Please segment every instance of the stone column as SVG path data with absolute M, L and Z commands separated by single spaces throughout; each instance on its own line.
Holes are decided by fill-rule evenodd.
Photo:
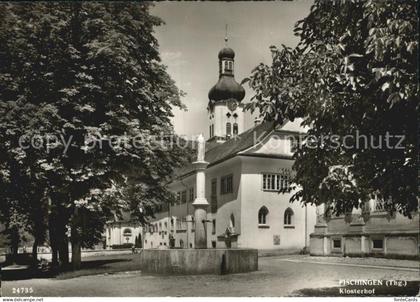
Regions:
M 205 150 L 205 142 L 204 138 L 202 134 L 198 138 L 198 152 L 197 161 L 192 163 L 195 169 L 196 173 L 196 198 L 193 203 L 194 210 L 195 232 L 195 249 L 203 249 L 207 248 L 207 232 L 206 228 L 207 222 L 207 209 L 209 204 L 205 197 L 205 170 L 209 163 L 204 160 Z
M 315 233 L 326 233 L 328 225 L 327 224 L 324 217 L 325 209 L 324 203 L 316 207 L 316 216 Z
M 316 207 L 316 223 L 314 227 L 314 233 L 310 235 L 310 251 L 311 255 L 324 255 L 328 254 L 328 248 L 329 240 L 326 234 L 328 229 L 328 226 L 325 220 L 324 215 L 324 203 Z

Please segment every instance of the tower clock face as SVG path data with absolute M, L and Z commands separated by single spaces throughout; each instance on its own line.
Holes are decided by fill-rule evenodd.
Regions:
M 228 109 L 231 111 L 235 111 L 237 107 L 238 106 L 237 101 L 233 100 L 229 100 L 227 103 Z

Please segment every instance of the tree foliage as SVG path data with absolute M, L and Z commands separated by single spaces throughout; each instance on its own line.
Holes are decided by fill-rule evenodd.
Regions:
M 328 204 L 331 212 L 337 215 L 351 211 L 354 207 L 358 208 L 375 194 L 386 200 L 385 207 L 391 213 L 398 211 L 409 217 L 418 208 L 417 191 L 417 144 L 416 135 L 419 86 L 416 77 L 418 42 L 418 23 L 415 0 L 399 1 L 327 1 L 317 0 L 311 8 L 309 15 L 296 23 L 294 31 L 301 38 L 296 48 L 271 46 L 272 66 L 260 64 L 246 80 L 256 93 L 248 107 L 251 111 L 258 108 L 266 120 L 274 120 L 279 124 L 297 118 L 303 118 L 303 125 L 310 128 L 301 147 L 294 155 L 295 182 L 300 188 L 291 200 L 301 200 L 310 204 Z M 387 134 L 404 137 L 399 149 L 399 137 L 389 138 L 388 147 L 386 141 Z
M 149 14 L 150 3 L 95 3 L 65 2 L 59 3 L 3 3 L 0 15 L 0 180 L 3 212 L 14 209 L 38 229 L 41 240 L 48 223 L 47 215 L 55 217 L 54 223 L 61 224 L 61 233 L 67 225 L 84 246 L 91 246 L 99 239 L 106 220 L 123 210 L 133 210 L 143 222 L 168 195 L 163 182 L 183 159 L 183 152 L 168 138 L 155 143 L 148 143 L 152 137 L 173 133 L 170 121 L 173 106 L 183 108 L 180 98 L 181 94 L 160 61 L 157 41 L 153 34 L 153 28 L 162 24 L 161 20 Z M 152 194 L 163 198 L 144 201 L 139 198 L 127 200 L 125 192 L 135 181 L 139 197 Z M 36 149 L 30 140 L 39 136 L 45 144 Z M 34 224 L 34 216 L 39 216 L 43 220 Z

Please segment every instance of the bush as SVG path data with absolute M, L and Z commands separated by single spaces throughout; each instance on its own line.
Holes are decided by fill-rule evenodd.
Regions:
M 125 249 L 132 248 L 133 246 L 133 244 L 131 243 L 123 243 L 125 244 L 117 245 L 111 245 L 111 248 L 114 249 Z

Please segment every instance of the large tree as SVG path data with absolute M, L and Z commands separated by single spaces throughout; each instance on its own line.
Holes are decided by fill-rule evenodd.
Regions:
M 301 40 L 296 48 L 271 46 L 273 61 L 271 67 L 260 63 L 246 80 L 256 93 L 248 109 L 258 108 L 266 120 L 275 120 L 278 124 L 297 118 L 303 118 L 303 126 L 309 127 L 306 139 L 294 155 L 295 183 L 299 186 L 291 201 L 299 200 L 311 204 L 327 204 L 327 212 L 338 215 L 360 207 L 375 194 L 385 201 L 385 208 L 391 213 L 398 211 L 409 217 L 418 209 L 417 184 L 418 155 L 416 135 L 419 85 L 416 77 L 418 52 L 418 22 L 416 1 L 328 1 L 316 0 L 307 17 L 297 23 L 294 30 Z
M 149 14 L 150 4 L 144 3 L 26 3 L 2 4 L 0 20 L 0 125 L 5 131 L 0 135 L 2 185 L 17 190 L 26 190 L 21 182 L 10 179 L 10 167 L 16 163 L 29 182 L 40 189 L 40 196 L 28 194 L 29 199 L 47 209 L 48 219 L 41 221 L 48 224 L 51 244 L 65 263 L 68 257 L 66 233 L 70 227 L 74 268 L 80 267 L 80 247 L 91 246 L 99 240 L 106 220 L 122 210 L 134 210 L 139 216 L 152 214 L 141 209 L 151 207 L 139 199 L 127 200 L 124 193 L 134 180 L 139 184 L 136 188 L 138 196 L 154 194 L 161 197 L 170 196 L 163 185 L 165 180 L 182 160 L 183 154 L 170 136 L 154 144 L 151 137 L 172 134 L 170 119 L 173 106 L 182 107 L 179 91 L 160 62 L 157 39 L 153 36 L 153 28 L 162 24 L 161 20 Z M 36 148 L 30 143 L 35 134 L 49 142 L 41 148 Z M 20 199 L 6 194 L 5 199 L 21 204 Z M 6 131 L 13 125 L 16 131 Z M 155 203 L 165 203 L 164 198 Z M 29 208 L 23 205 L 22 212 Z

